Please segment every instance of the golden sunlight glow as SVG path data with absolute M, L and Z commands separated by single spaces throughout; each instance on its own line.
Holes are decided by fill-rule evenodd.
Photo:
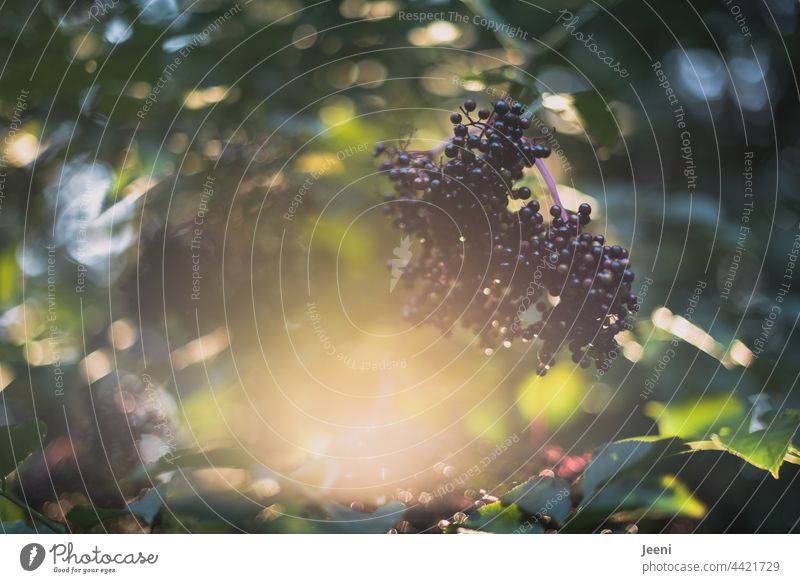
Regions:
M 573 98 L 569 95 L 544 93 L 542 97 L 542 104 L 549 114 L 546 118 L 550 124 L 555 125 L 557 132 L 575 135 L 580 135 L 584 134 L 586 130 L 581 120 L 581 118 L 577 110 L 574 106 Z
M 309 24 L 300 24 L 294 32 L 292 38 L 293 46 L 301 50 L 309 48 L 314 45 L 317 39 L 317 28 Z
M 21 132 L 11 137 L 6 138 L 5 156 L 11 165 L 17 167 L 22 167 L 28 165 L 36 159 L 39 151 L 39 140 L 33 134 L 26 132 Z
M 452 24 L 448 22 L 438 21 L 428 26 L 428 33 L 433 40 L 437 42 L 449 42 L 454 40 L 459 37 L 460 34 L 458 29 Z
M 145 194 L 159 183 L 159 179 L 147 176 L 141 176 L 133 181 L 124 188 L 123 195 L 130 198 L 137 199 Z
M 643 349 L 642 345 L 637 342 L 633 340 L 631 340 L 623 343 L 623 354 L 625 358 L 634 363 L 639 361 L 642 357 L 643 353 Z
M 667 307 L 661 307 L 654 310 L 651 315 L 651 319 L 653 323 L 656 327 L 664 330 L 668 330 L 671 323 L 673 317 L 672 313 Z
M 261 511 L 256 518 L 257 522 L 261 523 L 268 522 L 277 518 L 278 518 L 284 514 L 284 509 L 282 505 L 278 504 L 273 504 L 268 506 Z
M 184 98 L 184 106 L 188 109 L 200 109 L 207 106 L 221 101 L 226 98 L 228 91 L 228 87 L 224 86 L 214 86 L 203 89 L 196 89 L 187 93 Z
M 510 49 L 505 51 L 505 60 L 514 65 L 521 66 L 525 64 L 526 60 L 526 56 L 521 52 L 514 49 Z
M 366 59 L 359 62 L 357 66 L 357 78 L 360 83 L 369 83 L 368 88 L 374 88 L 380 86 L 385 80 L 388 74 L 388 70 L 383 64 L 376 60 L 372 59 Z
M 558 113 L 569 110 L 572 106 L 572 100 L 570 96 L 562 94 L 558 94 L 544 93 L 542 99 L 542 103 L 544 107 Z
M 739 340 L 734 340 L 729 349 L 723 361 L 723 365 L 740 365 L 746 367 L 752 363 L 753 357 L 752 351 L 743 343 Z
M 460 37 L 460 31 L 452 23 L 441 21 L 437 21 L 424 28 L 416 28 L 410 31 L 408 36 L 411 43 L 417 46 L 430 46 L 442 43 L 449 43 Z
M 464 88 L 469 91 L 475 91 L 473 92 L 482 91 L 487 87 L 482 81 L 478 80 L 468 80 L 464 82 Z
M 2 316 L 4 332 L 14 344 L 21 345 L 26 343 L 28 339 L 37 336 L 37 329 L 41 327 L 41 320 L 39 317 L 39 312 L 34 305 L 34 309 L 27 309 L 25 304 L 21 304 L 11 308 L 6 312 Z
M 747 367 L 752 361 L 752 353 L 740 340 L 735 340 L 727 351 L 724 346 L 703 329 L 681 316 L 676 316 L 667 307 L 660 307 L 652 312 L 651 319 L 655 327 L 665 331 L 696 347 L 719 361 L 728 369 L 738 365 Z
M 133 323 L 126 319 L 121 319 L 112 323 L 108 330 L 108 338 L 113 347 L 118 350 L 124 350 L 134 345 L 137 340 L 137 330 Z
M 151 86 L 149 83 L 142 81 L 132 82 L 128 87 L 127 90 L 128 95 L 137 99 L 145 99 L 149 94 L 151 90 Z
M 46 363 L 43 345 L 43 343 L 34 341 L 26 344 L 24 354 L 25 360 L 33 366 L 41 366 Z
M 224 491 L 231 488 L 242 489 L 247 485 L 249 478 L 249 472 L 243 469 L 214 467 L 215 468 L 205 468 L 194 471 L 193 477 L 197 482 L 202 483 L 204 487 L 210 490 Z
M 102 350 L 96 350 L 85 357 L 79 364 L 79 369 L 83 377 L 87 382 L 92 383 L 102 378 L 111 372 L 112 368 L 112 361 L 106 351 Z
M 399 7 L 397 2 L 390 1 L 386 0 L 387 1 L 379 1 L 370 3 L 369 8 L 369 16 L 374 19 L 385 18 L 391 17 L 398 11 Z
M 43 366 L 50 365 L 56 362 L 59 356 L 57 348 L 57 344 L 46 340 L 41 341 L 32 341 L 26 344 L 25 349 L 25 359 L 33 366 Z
M 222 352 L 229 346 L 228 335 L 225 327 L 220 327 L 213 331 L 188 343 L 182 347 L 174 350 L 171 355 L 173 365 L 176 370 L 181 370 L 191 365 L 210 359 Z
M 251 482 L 250 487 L 254 495 L 259 498 L 266 498 L 277 495 L 281 489 L 279 483 L 272 478 L 260 478 L 262 479 L 257 479 Z
M 365 0 L 343 0 L 340 5 L 339 10 L 343 17 L 353 19 L 358 18 L 362 18 L 368 15 L 369 11 L 369 6 Z

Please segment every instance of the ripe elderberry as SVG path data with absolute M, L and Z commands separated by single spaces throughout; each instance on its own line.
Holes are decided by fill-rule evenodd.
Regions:
M 531 126 L 521 103 L 495 102 L 492 109 L 479 108 L 473 100 L 467 100 L 459 111 L 450 115 L 454 135 L 439 147 L 424 152 L 378 145 L 374 155 L 386 157 L 381 167 L 394 187 L 385 197 L 384 209 L 395 227 L 418 238 L 422 248 L 407 265 L 404 280 L 410 290 L 402 315 L 415 323 L 427 318 L 447 334 L 458 323 L 475 332 L 489 352 L 499 345 L 509 346 L 514 339 L 540 342 L 537 370 L 543 376 L 553 364 L 560 349 L 567 345 L 575 362 L 586 368 L 594 360 L 598 367 L 617 346 L 615 335 L 629 327 L 627 316 L 638 309 L 638 299 L 631 291 L 633 277 L 628 250 L 616 245 L 608 246 L 603 235 L 594 235 L 584 229 L 591 222 L 591 206 L 583 202 L 574 213 L 562 207 L 555 185 L 543 161 L 551 152 L 547 146 L 523 134 Z M 534 164 L 542 174 L 554 199 L 546 222 L 539 203 L 527 186 L 514 186 Z M 511 198 L 528 202 L 509 206 Z

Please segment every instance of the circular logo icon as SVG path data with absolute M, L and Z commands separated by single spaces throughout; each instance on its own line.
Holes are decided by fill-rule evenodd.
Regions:
M 20 563 L 23 569 L 27 571 L 33 571 L 40 567 L 45 558 L 45 550 L 43 546 L 37 543 L 30 543 L 23 547 L 20 553 Z

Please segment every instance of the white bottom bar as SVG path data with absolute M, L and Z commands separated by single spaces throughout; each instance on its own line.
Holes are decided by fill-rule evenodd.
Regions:
M 0 556 L 5 581 L 59 581 L 89 577 L 121 582 L 162 581 L 171 576 L 202 577 L 202 581 L 249 579 L 256 576 L 267 581 L 330 581 L 401 582 L 452 579 L 461 582 L 510 580 L 533 581 L 542 577 L 575 579 L 583 576 L 599 580 L 630 581 L 653 579 L 663 581 L 706 578 L 710 581 L 798 581 L 797 538 L 787 535 L 584 535 L 493 536 L 242 535 L 98 535 L 57 536 L 6 535 L 0 538 Z M 44 559 L 36 570 L 26 571 L 21 564 L 26 561 L 36 563 L 41 552 L 38 548 L 31 559 L 30 543 L 39 543 L 44 549 Z

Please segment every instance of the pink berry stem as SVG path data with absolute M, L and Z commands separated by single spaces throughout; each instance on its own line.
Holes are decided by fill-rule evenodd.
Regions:
M 561 217 L 565 224 L 568 224 L 569 220 L 569 216 L 565 208 L 560 199 L 555 181 L 547 168 L 547 166 L 541 158 L 535 158 L 535 165 L 542 175 L 547 185 L 553 200 L 555 204 L 561 208 Z

